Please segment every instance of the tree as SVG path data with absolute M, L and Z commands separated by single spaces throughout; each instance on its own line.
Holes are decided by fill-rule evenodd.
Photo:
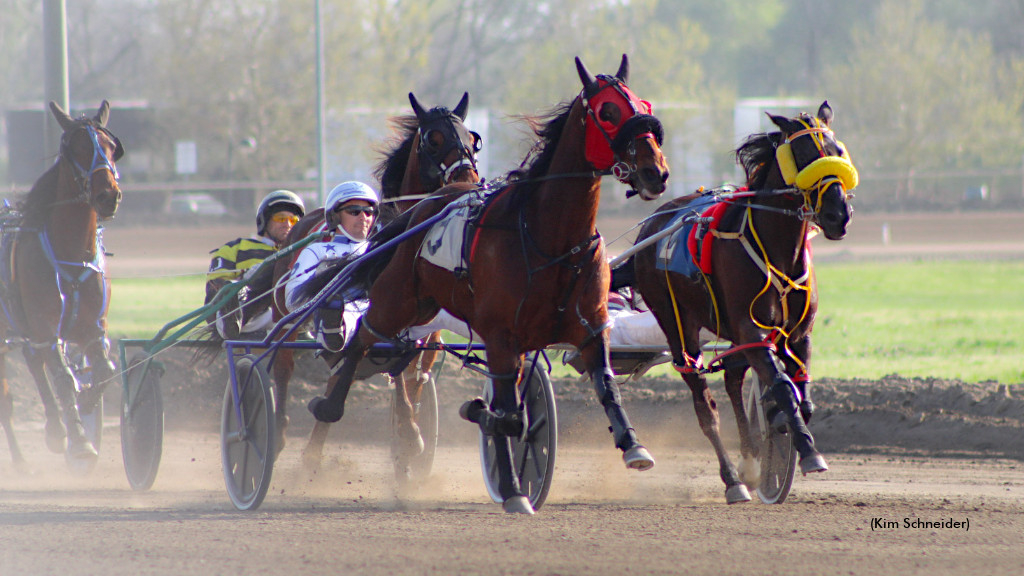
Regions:
M 1014 88 L 1011 71 L 1021 69 L 1018 61 L 1007 67 L 996 62 L 989 38 L 952 29 L 925 16 L 922 0 L 883 2 L 871 27 L 855 30 L 847 62 L 828 68 L 825 83 L 844 136 L 863 175 L 896 175 L 896 179 L 876 180 L 866 187 L 880 199 L 891 198 L 896 202 L 930 203 L 934 198 L 935 188 L 914 180 L 913 175 L 955 169 L 1019 166 L 1022 151 L 1020 94 L 1006 91 Z

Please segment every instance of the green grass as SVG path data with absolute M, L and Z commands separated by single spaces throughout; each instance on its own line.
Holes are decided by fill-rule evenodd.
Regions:
M 971 382 L 991 380 L 1007 383 L 1024 383 L 1024 367 L 1021 352 L 1024 348 L 1024 261 L 928 261 L 922 262 L 834 264 L 817 266 L 820 302 L 813 340 L 813 374 L 819 376 L 872 378 L 894 373 L 906 376 L 956 378 Z
M 1024 261 L 922 261 L 917 262 L 821 264 L 817 266 L 820 302 L 813 340 L 812 373 L 815 377 L 874 378 L 896 373 L 905 376 L 956 378 L 971 382 L 994 381 L 1011 384 L 1024 384 Z M 115 279 L 109 320 L 113 337 L 151 338 L 164 324 L 203 305 L 203 276 L 163 279 Z M 671 371 L 666 367 L 660 367 L 658 373 Z
M 204 275 L 195 275 L 153 279 L 143 279 L 137 278 L 112 280 L 112 291 L 111 304 L 108 315 L 109 332 L 113 338 L 136 338 L 145 339 L 152 338 L 163 325 L 203 305 L 205 279 Z

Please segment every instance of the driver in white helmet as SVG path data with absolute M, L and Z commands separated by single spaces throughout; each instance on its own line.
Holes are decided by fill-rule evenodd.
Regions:
M 298 195 L 288 190 L 275 190 L 264 198 L 257 209 L 256 220 L 256 235 L 248 238 L 238 238 L 228 242 L 211 252 L 212 257 L 207 277 L 205 302 L 209 303 L 221 288 L 230 283 L 246 279 L 248 284 L 238 292 L 237 299 L 231 298 L 217 312 L 215 323 L 218 332 L 223 339 L 236 339 L 241 334 L 257 332 L 266 329 L 272 321 L 269 297 L 264 297 L 271 290 L 272 274 L 261 274 L 259 279 L 252 277 L 255 267 L 285 245 L 288 233 L 305 213 L 304 203 Z
M 324 206 L 327 229 L 336 231 L 332 241 L 309 244 L 300 254 L 294 264 L 285 288 L 287 307 L 292 311 L 304 303 L 302 294 L 309 293 L 301 286 L 314 279 L 320 262 L 364 253 L 368 244 L 367 239 L 373 228 L 379 202 L 375 191 L 363 183 L 352 181 L 339 184 L 329 193 Z M 358 319 L 369 307 L 366 299 L 351 299 L 344 302 L 337 300 L 327 302 L 315 314 L 316 340 L 329 351 L 340 351 L 356 329 Z M 401 336 L 409 340 L 419 340 L 436 331 L 449 330 L 469 339 L 470 331 L 466 324 L 442 309 L 431 321 L 423 325 L 412 327 Z
M 318 265 L 321 261 L 335 259 L 363 253 L 367 245 L 367 239 L 375 223 L 379 201 L 377 193 L 366 184 L 356 181 L 348 181 L 337 185 L 327 196 L 324 207 L 326 228 L 335 232 L 332 240 L 310 244 L 304 248 L 295 262 L 285 288 L 287 308 L 294 309 L 301 305 L 298 295 L 300 286 L 314 277 Z M 351 300 L 344 303 L 337 301 L 327 303 L 316 315 L 314 321 L 318 342 L 331 351 L 340 351 L 349 335 L 345 332 L 354 330 L 358 318 L 365 310 L 368 303 L 364 300 Z

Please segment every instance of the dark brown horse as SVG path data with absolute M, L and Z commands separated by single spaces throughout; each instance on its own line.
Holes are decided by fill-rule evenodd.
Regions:
M 357 365 L 374 342 L 391 341 L 409 327 L 425 323 L 443 308 L 468 324 L 483 339 L 494 392 L 490 405 L 481 399 L 468 402 L 460 412 L 495 440 L 499 490 L 506 512 L 533 513 L 533 507 L 523 492 L 513 463 L 509 437 L 519 437 L 529 425 L 518 394 L 525 353 L 563 342 L 579 348 L 627 467 L 642 470 L 653 466 L 653 458 L 639 442 L 623 408 L 609 361 L 607 295 L 610 274 L 601 237 L 595 230 L 602 175 L 612 172 L 646 200 L 663 194 L 669 172 L 660 149 L 662 130 L 650 107 L 627 88 L 628 60 L 624 55 L 616 76 L 592 76 L 577 58 L 577 69 L 583 88 L 579 96 L 554 110 L 535 130 L 539 139 L 523 169 L 509 176 L 510 183 L 486 195 L 479 217 L 469 223 L 474 231 L 464 269 L 454 272 L 429 262 L 419 254 L 425 231 L 370 259 L 379 259 L 379 266 L 365 266 L 366 272 L 353 275 L 354 285 L 369 286 L 370 307 L 346 350 L 337 385 L 327 399 L 314 399 L 310 408 L 319 421 L 336 421 L 342 416 L 345 398 Z M 372 240 L 368 254 L 382 243 L 443 210 L 453 194 L 475 190 L 471 185 L 451 185 L 438 191 L 445 198 L 421 203 Z
M 483 145 L 479 135 L 468 130 L 463 124 L 468 111 L 469 98 L 466 92 L 453 110 L 438 106 L 428 110 L 423 108 L 411 92 L 408 97 L 415 114 L 391 118 L 395 134 L 381 151 L 384 156 L 373 172 L 380 183 L 382 203 L 379 223 L 389 221 L 437 189 L 454 182 L 477 183 L 480 179 L 476 169 L 476 155 Z M 413 361 L 405 372 L 395 377 L 396 411 L 412 414 L 414 405 L 418 403 L 422 386 L 429 376 L 438 352 L 427 351 Z M 274 358 L 273 371 L 277 396 L 280 400 L 277 414 L 278 450 L 284 447 L 284 431 L 288 421 L 285 409 L 287 389 L 294 370 L 294 350 L 282 347 Z M 303 453 L 303 462 L 309 468 L 318 467 L 330 424 L 317 422 Z M 324 222 L 323 209 L 319 207 L 299 221 L 289 234 L 288 244 L 292 244 L 321 228 Z M 292 259 L 281 259 L 275 266 L 274 275 L 277 286 L 291 269 Z M 275 320 L 280 320 L 285 314 L 283 286 L 275 292 Z M 407 426 L 405 434 L 414 440 L 419 438 L 418 428 Z M 336 377 L 328 380 L 328 394 L 333 388 Z M 430 338 L 436 342 L 437 334 Z
M 109 114 L 109 105 L 105 100 L 94 117 L 73 119 L 52 101 L 49 107 L 63 130 L 57 162 L 37 180 L 20 207 L 21 218 L 16 228 L 4 232 L 2 300 L 5 315 L 0 321 L 0 333 L 5 343 L 4 352 L 19 343 L 40 393 L 45 410 L 47 447 L 56 452 L 66 451 L 70 459 L 96 459 L 97 451 L 84 434 L 80 413 L 91 413 L 96 407 L 103 388 L 114 378 L 115 368 L 108 354 L 106 315 L 110 293 L 109 279 L 105 276 L 105 259 L 97 222 L 114 216 L 122 196 L 115 163 L 124 152 L 119 141 L 105 127 Z M 68 363 L 68 344 L 82 350 L 93 370 L 93 385 L 79 393 L 80 384 Z M 22 459 L 10 427 L 11 398 L 2 372 L 3 395 L 0 399 L 0 415 L 15 461 Z M 4 358 L 0 357 L 0 371 L 5 370 Z M 54 380 L 52 389 L 47 370 Z
M 617 272 L 633 273 L 635 285 L 666 335 L 675 367 L 689 386 L 700 425 L 716 451 L 728 503 L 750 500 L 749 492 L 728 456 L 719 434 L 719 414 L 704 377 L 699 331 L 703 328 L 736 345 L 733 351 L 746 362 L 725 363 L 725 385 L 738 421 L 744 461 L 756 456 L 742 400 L 743 378 L 749 364 L 762 382 L 771 384 L 769 401 L 777 412 L 775 426 L 791 430 L 804 474 L 828 469 L 806 425 L 813 410 L 808 394 L 811 332 L 818 302 L 808 238 L 816 225 L 830 241 L 844 238 L 852 213 L 848 191 L 857 185 L 856 171 L 830 129 L 833 113 L 827 102 L 820 106 L 816 118 L 804 113 L 795 118 L 769 116 L 780 132 L 752 135 L 735 153 L 747 176 L 747 190 L 723 195 L 697 194 L 671 201 L 659 208 L 643 226 L 636 240 L 640 243 L 689 213 L 700 212 L 713 216 L 718 225 L 711 225 L 712 244 L 701 243 L 702 261 L 710 261 L 710 270 L 671 264 L 664 245 L 672 236 L 641 249 Z

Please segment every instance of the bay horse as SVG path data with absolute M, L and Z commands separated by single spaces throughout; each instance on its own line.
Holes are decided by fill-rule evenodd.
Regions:
M 99 453 L 85 435 L 80 414 L 90 414 L 97 406 L 104 387 L 113 379 L 116 369 L 110 357 L 106 318 L 110 295 L 110 285 L 98 221 L 114 217 L 122 196 L 115 162 L 125 153 L 119 141 L 106 127 L 111 106 L 104 100 L 93 117 L 72 118 L 52 100 L 48 105 L 63 131 L 57 161 L 36 181 L 19 207 L 20 221 L 3 232 L 2 293 L 4 316 L 0 320 L 0 332 L 4 345 L 0 353 L 0 381 L 2 385 L 0 415 L 15 462 L 23 459 L 10 426 L 12 401 L 6 380 L 5 353 L 19 344 L 45 407 L 47 447 L 55 452 L 65 452 L 71 460 L 95 460 Z M 68 362 L 68 344 L 76 345 L 84 354 L 93 370 L 92 386 L 83 390 Z
M 664 131 L 647 102 L 640 100 L 627 86 L 629 63 L 625 54 L 615 76 L 593 76 L 577 57 L 576 68 L 583 87 L 579 95 L 533 123 L 538 140 L 520 169 L 509 175 L 507 184 L 486 195 L 480 216 L 466 224 L 473 230 L 464 269 L 454 272 L 426 261 L 420 251 L 427 230 L 374 255 L 374 249 L 443 210 L 454 194 L 483 191 L 470 184 L 452 184 L 438 191 L 439 199 L 423 201 L 373 238 L 365 257 L 369 262 L 352 275 L 351 285 L 368 288 L 370 306 L 345 350 L 336 385 L 327 398 L 314 398 L 309 407 L 319 421 L 338 421 L 344 413 L 344 402 L 358 363 L 375 342 L 393 342 L 408 327 L 426 323 L 443 308 L 465 323 L 483 339 L 494 392 L 490 404 L 479 398 L 466 403 L 459 412 L 495 440 L 499 490 L 505 512 L 533 514 L 533 507 L 523 492 L 514 467 L 509 437 L 520 437 L 528 427 L 517 384 L 523 376 L 524 354 L 559 342 L 578 347 L 628 469 L 646 470 L 655 464 L 652 456 L 640 443 L 624 409 L 609 361 L 607 297 L 610 275 L 603 241 L 596 227 L 602 175 L 613 173 L 646 201 L 663 194 L 669 171 L 660 147 Z
M 480 181 L 475 157 L 482 147 L 482 139 L 478 134 L 467 129 L 463 123 L 468 113 L 469 95 L 465 92 L 454 109 L 438 106 L 427 110 L 411 92 L 408 97 L 414 113 L 389 119 L 395 133 L 380 149 L 383 157 L 375 167 L 374 176 L 379 181 L 382 201 L 377 223 L 387 222 L 443 186 L 454 182 L 475 183 Z M 430 376 L 430 370 L 437 356 L 437 351 L 425 351 L 411 363 L 406 371 L 395 376 L 395 408 L 406 416 L 398 421 L 410 422 L 423 385 Z M 295 365 L 293 349 L 281 347 L 272 366 L 278 402 L 277 413 L 278 451 L 284 447 L 284 431 L 288 423 L 285 398 Z M 309 469 L 314 469 L 319 465 L 330 424 L 317 421 L 303 453 L 303 463 Z M 322 206 L 306 215 L 292 229 L 286 241 L 290 245 L 323 228 L 324 215 Z M 291 268 L 294 258 L 280 260 L 275 264 L 274 275 L 276 289 L 274 301 L 275 321 L 284 317 L 288 312 L 284 305 L 283 279 Z M 423 446 L 417 427 L 413 426 L 402 429 L 410 442 Z M 331 366 L 337 362 L 337 355 L 326 354 L 325 358 Z M 336 378 L 332 376 L 327 382 L 327 393 L 333 389 Z M 429 340 L 436 342 L 439 336 L 435 333 Z
M 825 101 L 814 117 L 804 113 L 792 119 L 768 114 L 780 131 L 749 136 L 735 153 L 746 174 L 746 189 L 720 196 L 699 193 L 673 200 L 660 207 L 643 225 L 635 241 L 639 244 L 687 214 L 705 214 L 704 239 L 696 238 L 688 244 L 711 268 L 669 266 L 662 241 L 647 244 L 614 273 L 632 274 L 633 282 L 665 333 L 675 367 L 690 388 L 699 424 L 716 452 L 729 504 L 751 500 L 741 475 L 754 485 L 749 465 L 756 454 L 742 400 L 743 378 L 749 364 L 763 383 L 771 383 L 770 397 L 761 400 L 773 403 L 774 426 L 791 431 L 803 474 L 828 470 L 825 460 L 816 449 L 807 424 L 814 409 L 808 394 L 812 328 L 818 303 L 809 240 L 815 227 L 829 240 L 842 240 L 852 216 L 851 191 L 857 184 L 857 174 L 842 143 L 836 140 L 830 127 L 834 112 Z M 699 336 L 702 327 L 736 346 L 718 358 L 743 360 L 723 363 L 725 386 L 737 418 L 745 471 L 739 475 L 721 441 L 717 406 L 707 386 Z

